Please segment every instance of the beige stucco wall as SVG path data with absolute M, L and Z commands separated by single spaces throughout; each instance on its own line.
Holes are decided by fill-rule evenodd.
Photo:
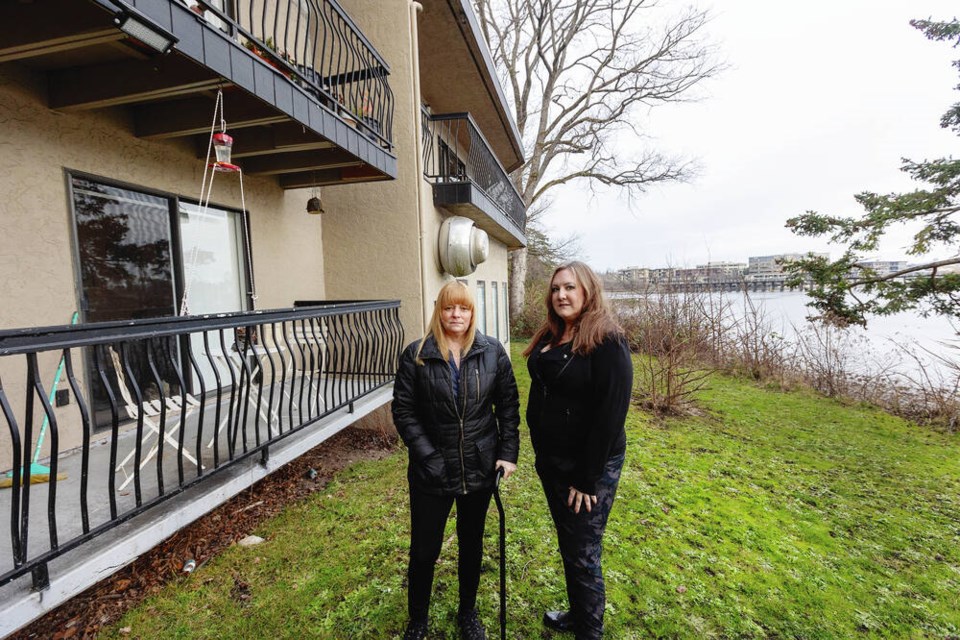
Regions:
M 390 83 L 395 102 L 393 129 L 395 152 L 399 160 L 397 180 L 386 182 L 337 186 L 324 189 L 323 244 L 324 258 L 327 269 L 326 292 L 330 299 L 371 298 L 401 299 L 401 316 L 407 342 L 423 332 L 423 306 L 419 201 L 423 187 L 418 161 L 419 99 L 415 94 L 410 28 L 410 8 L 407 0 L 384 0 L 378 3 L 376 11 L 371 11 L 369 3 L 358 0 L 346 0 L 342 5 L 390 65 Z
M 14 64 L 0 65 L 0 147 L 0 274 L 0 329 L 67 324 L 78 303 L 72 221 L 64 169 L 84 172 L 150 190 L 198 198 L 204 165 L 185 141 L 150 141 L 134 138 L 131 123 L 123 110 L 59 113 L 46 109 L 41 78 Z M 299 194 L 282 191 L 273 179 L 250 177 L 244 180 L 259 308 L 290 307 L 295 299 L 325 298 L 321 220 L 304 212 L 305 201 Z M 22 363 L 23 357 L 0 360 L 0 374 L 6 394 L 21 406 L 24 397 Z M 218 175 L 211 202 L 238 209 L 241 203 L 238 178 Z M 40 357 L 40 375 L 47 386 L 52 381 L 60 354 L 49 353 Z M 62 425 L 62 449 L 79 443 L 75 424 Z M 9 451 L 8 435 L 0 432 L 0 451 Z
M 17 303 L 0 305 L 0 328 L 67 323 L 77 304 L 71 217 L 63 170 L 81 171 L 147 189 L 198 198 L 204 165 L 185 141 L 151 141 L 134 138 L 131 124 L 122 111 L 59 113 L 46 109 L 38 78 L 12 65 L 0 65 L 0 119 L 4 124 L 0 136 L 0 194 L 4 194 L 1 212 L 4 232 L 0 237 L 0 265 L 6 277 L 0 279 L 0 299 Z M 289 307 L 294 299 L 324 296 L 323 263 L 320 220 L 304 212 L 305 200 L 280 189 L 272 178 L 245 177 L 244 183 L 247 208 L 250 212 L 251 240 L 259 308 Z M 236 209 L 241 205 L 239 181 L 234 175 L 217 176 L 211 202 Z
M 398 178 L 391 182 L 341 186 L 323 189 L 324 210 L 323 256 L 327 270 L 326 290 L 329 298 L 398 298 L 402 300 L 401 316 L 407 342 L 421 336 L 430 316 L 437 291 L 451 277 L 444 273 L 439 262 L 438 241 L 440 225 L 451 213 L 433 206 L 432 186 L 424 179 L 420 161 L 420 97 L 415 79 L 418 70 L 411 46 L 414 38 L 410 26 L 410 2 L 406 0 L 383 0 L 373 12 L 364 0 L 345 0 L 341 3 L 390 65 L 390 83 L 395 99 L 394 138 L 399 164 Z M 507 251 L 504 245 L 491 239 L 490 258 L 466 279 L 473 286 L 479 280 L 507 282 Z M 431 73 L 431 69 L 418 69 L 421 75 Z

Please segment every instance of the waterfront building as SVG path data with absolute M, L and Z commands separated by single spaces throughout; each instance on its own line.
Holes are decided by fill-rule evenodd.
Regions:
M 456 276 L 476 288 L 480 331 L 508 343 L 508 252 L 525 245 L 525 208 L 507 173 L 523 164 L 522 143 L 470 0 L 273 0 L 50 0 L 42 2 L 1 2 L 0 85 L 4 171 L 0 173 L 4 242 L 0 291 L 0 479 L 8 482 L 0 508 L 7 526 L 0 535 L 0 638 L 110 574 L 275 470 L 365 416 L 386 418 L 400 348 L 424 332 L 440 285 Z

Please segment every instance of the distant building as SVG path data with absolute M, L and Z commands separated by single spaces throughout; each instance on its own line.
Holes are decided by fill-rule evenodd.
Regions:
M 864 269 L 872 271 L 872 277 L 887 277 L 899 272 L 908 267 L 906 261 L 863 261 L 859 263 L 859 267 L 855 267 L 851 272 L 851 276 L 855 277 L 859 276 Z
M 624 285 L 628 286 L 645 285 L 649 283 L 650 279 L 650 269 L 639 267 L 628 267 L 618 271 L 618 277 L 620 282 Z
M 812 252 L 807 254 L 795 253 L 789 253 L 761 256 L 753 256 L 748 258 L 748 267 L 745 278 L 749 281 L 783 280 L 786 276 L 784 266 L 788 263 L 803 259 L 811 255 L 821 257 L 828 258 L 829 254 Z
M 654 284 L 662 284 L 671 282 L 678 279 L 678 269 L 669 267 L 665 268 L 649 269 L 650 282 Z
M 747 270 L 748 265 L 743 263 L 727 262 L 709 262 L 705 265 L 697 265 L 696 270 L 699 281 L 708 282 L 724 282 L 741 279 Z

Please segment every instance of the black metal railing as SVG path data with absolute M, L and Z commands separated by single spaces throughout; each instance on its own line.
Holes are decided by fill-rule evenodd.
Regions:
M 293 309 L 0 331 L 0 501 L 0 508 L 8 512 L 8 535 L 0 535 L 0 586 L 30 572 L 38 589 L 47 583 L 47 562 L 252 455 L 267 461 L 271 445 L 346 407 L 393 380 L 403 339 L 398 300 L 324 304 Z
M 394 98 L 388 82 L 389 66 L 336 0 L 273 0 L 269 2 L 250 0 L 196 0 L 197 10 L 210 24 L 222 31 L 317 98 L 343 119 L 386 148 L 392 148 L 392 127 L 394 108 Z
M 433 182 L 470 182 L 483 191 L 499 209 L 513 221 L 522 232 L 525 228 L 526 210 L 522 198 L 470 115 L 466 113 L 442 114 L 430 114 L 422 110 L 422 133 L 424 175 Z

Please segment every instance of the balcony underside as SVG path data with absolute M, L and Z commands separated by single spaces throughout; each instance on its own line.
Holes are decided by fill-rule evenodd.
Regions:
M 357 127 L 329 97 L 298 81 L 240 44 L 240 37 L 232 37 L 176 0 L 143 0 L 126 2 L 179 40 L 171 52 L 163 56 L 127 36 L 113 24 L 117 6 L 106 0 L 21 1 L 0 3 L 0 63 L 21 64 L 46 78 L 48 107 L 61 112 L 119 108 L 129 111 L 133 136 L 146 139 L 190 139 L 200 159 L 206 156 L 218 88 L 222 89 L 227 127 L 235 139 L 234 160 L 249 175 L 274 175 L 283 189 L 396 178 L 397 163 L 388 138 Z M 383 69 L 369 72 L 386 75 Z
M 468 180 L 463 182 L 433 183 L 434 204 L 450 211 L 455 214 L 469 218 L 492 237 L 503 243 L 509 248 L 520 248 L 526 245 L 525 233 L 478 186 Z

